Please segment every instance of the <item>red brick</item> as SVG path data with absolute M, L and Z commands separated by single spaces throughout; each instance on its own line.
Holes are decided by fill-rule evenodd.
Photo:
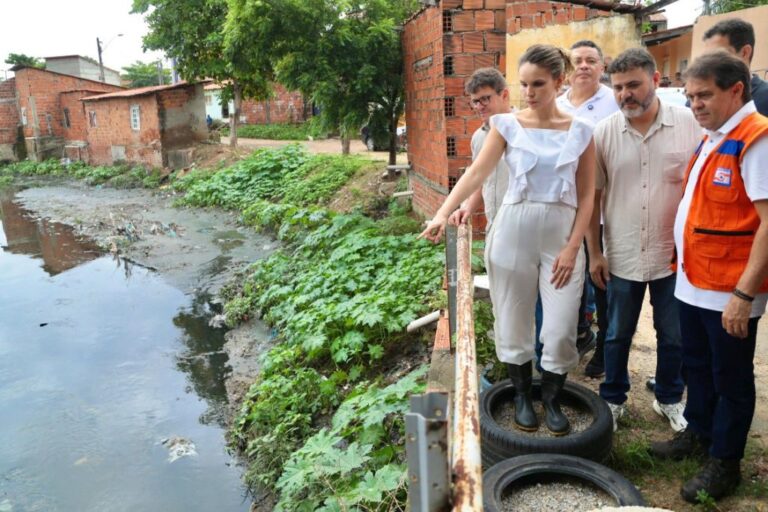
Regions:
M 444 10 L 461 7 L 463 3 L 463 0 L 442 0 L 441 5 Z
M 445 80 L 445 96 L 461 96 L 464 92 L 464 78 L 456 78 L 447 77 Z
M 574 22 L 575 21 L 583 21 L 587 19 L 587 10 L 585 7 L 579 6 L 574 6 L 573 10 L 572 8 Z
M 463 39 L 463 35 L 448 34 L 443 36 L 443 46 L 445 54 L 460 53 L 464 52 Z
M 487 54 L 475 55 L 474 58 L 474 68 L 477 69 L 485 67 L 496 67 L 497 55 L 494 53 L 485 53 Z
M 471 32 L 463 34 L 463 43 L 464 51 L 467 52 L 476 53 L 484 51 L 484 38 L 482 32 Z
M 562 10 L 558 10 L 556 15 L 555 16 L 554 22 L 561 25 L 568 24 L 570 20 L 569 19 L 567 13 L 567 11 L 560 9 Z
M 485 49 L 488 51 L 505 51 L 506 47 L 506 35 L 502 33 L 485 33 Z
M 453 56 L 453 64 L 454 74 L 458 76 L 468 76 L 472 74 L 474 70 L 474 60 L 472 55 L 466 54 L 462 54 Z
M 495 24 L 494 28 L 498 31 L 506 31 L 507 23 L 507 19 L 505 10 L 498 10 L 494 11 L 495 15 Z
M 452 28 L 454 32 L 458 32 L 469 31 L 474 30 L 475 26 L 475 16 L 473 11 L 460 11 L 458 12 L 454 12 L 452 16 Z
M 467 133 L 472 134 L 479 128 L 482 126 L 482 119 L 478 117 L 466 120 L 466 127 Z
M 521 27 L 523 29 L 527 29 L 532 28 L 534 27 L 533 16 L 531 15 L 524 15 L 520 17 Z
M 475 28 L 478 30 L 493 30 L 495 27 L 495 19 L 493 11 L 483 10 L 475 13 Z
M 449 135 L 462 135 L 466 133 L 466 121 L 462 118 L 451 118 L 446 120 L 445 127 L 446 125 L 446 133 Z
M 506 7 L 507 1 L 508 0 L 485 0 L 485 8 L 488 9 L 503 9 Z
M 484 0 L 463 0 L 463 9 L 483 9 L 484 5 Z

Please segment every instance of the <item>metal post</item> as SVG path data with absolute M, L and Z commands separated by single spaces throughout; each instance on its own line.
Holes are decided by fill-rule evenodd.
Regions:
M 100 73 L 99 74 L 99 79 L 101 82 L 105 82 L 105 78 L 103 62 L 102 57 L 102 45 L 100 39 L 97 37 L 96 39 L 99 64 Z
M 448 467 L 448 397 L 447 393 L 433 392 L 422 395 L 410 396 L 411 412 L 405 415 L 406 431 L 406 452 L 408 465 L 409 495 L 410 512 L 440 512 L 446 510 L 450 496 L 450 481 Z
M 457 310 L 456 315 L 457 335 L 456 339 L 455 392 L 452 441 L 453 447 L 452 468 L 454 487 L 452 506 L 454 512 L 479 512 L 483 508 L 479 412 L 478 382 L 473 313 L 473 287 L 471 271 L 471 221 L 458 227 L 456 250 L 457 260 Z
M 453 340 L 457 330 L 457 229 L 455 226 L 448 224 L 445 231 L 446 241 L 446 253 L 447 291 L 449 318 L 449 331 L 451 340 Z

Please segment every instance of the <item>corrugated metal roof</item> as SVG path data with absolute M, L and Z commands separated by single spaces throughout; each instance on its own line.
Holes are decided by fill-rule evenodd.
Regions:
M 176 84 L 157 86 L 152 86 L 132 89 L 82 98 L 82 101 L 98 101 L 107 99 L 133 97 L 151 94 L 158 92 L 197 84 L 192 83 L 180 82 Z

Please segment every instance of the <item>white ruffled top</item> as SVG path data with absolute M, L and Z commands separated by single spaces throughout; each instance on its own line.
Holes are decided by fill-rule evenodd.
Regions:
M 510 180 L 503 204 L 513 204 L 526 200 L 551 203 L 559 202 L 577 208 L 577 193 L 575 177 L 580 157 L 590 142 L 594 127 L 588 120 L 581 118 L 574 118 L 568 131 L 548 129 L 528 128 L 522 127 L 514 114 L 499 114 L 490 117 L 490 124 L 500 132 L 507 144 L 504 157 L 510 170 Z

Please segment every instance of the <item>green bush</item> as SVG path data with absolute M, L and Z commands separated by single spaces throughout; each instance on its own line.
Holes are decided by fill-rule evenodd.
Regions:
M 310 121 L 299 124 L 271 124 L 243 125 L 239 126 L 237 132 L 239 137 L 250 138 L 280 140 L 300 140 L 319 139 L 326 138 L 326 134 L 320 129 L 318 123 Z M 229 128 L 222 130 L 225 135 L 229 133 Z
M 133 166 L 126 164 L 122 164 L 110 166 L 91 166 L 79 161 L 63 164 L 60 160 L 52 159 L 41 162 L 35 162 L 27 160 L 8 165 L 0 169 L 1 173 L 6 176 L 18 175 L 23 176 L 67 176 L 84 181 L 90 185 L 100 185 L 105 184 L 118 188 L 133 188 L 137 187 L 152 188 L 157 188 L 160 184 L 162 177 L 159 170 L 153 170 L 148 173 L 142 166 Z

